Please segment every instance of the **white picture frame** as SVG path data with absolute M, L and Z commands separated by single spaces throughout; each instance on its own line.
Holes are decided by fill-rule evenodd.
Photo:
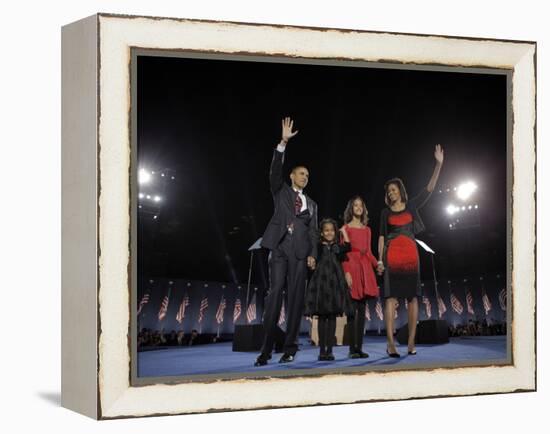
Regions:
M 530 391 L 536 390 L 535 316 L 536 308 L 535 258 L 536 234 L 536 105 L 536 43 L 527 41 L 511 41 L 253 24 L 98 14 L 63 27 L 62 37 L 62 185 L 63 189 L 62 292 L 62 405 L 96 419 L 281 407 Z M 172 384 L 131 385 L 131 353 L 129 334 L 131 319 L 131 216 L 130 207 L 131 175 L 131 48 L 207 53 L 219 55 L 282 56 L 292 58 L 321 59 L 409 65 L 419 68 L 437 65 L 459 68 L 494 68 L 512 71 L 511 184 L 511 249 L 509 253 L 511 298 L 511 364 L 503 366 L 479 366 L 384 372 L 356 372 L 285 378 L 243 378 Z

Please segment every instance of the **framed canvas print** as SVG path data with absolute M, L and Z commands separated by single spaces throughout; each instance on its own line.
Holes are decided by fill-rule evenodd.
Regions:
M 96 419 L 529 391 L 536 390 L 535 303 L 536 43 L 530 42 L 99 14 L 65 26 L 62 31 L 62 166 L 63 170 L 62 311 L 62 405 Z

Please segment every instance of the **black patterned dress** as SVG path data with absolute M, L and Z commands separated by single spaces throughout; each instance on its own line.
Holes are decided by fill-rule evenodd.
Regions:
M 346 259 L 346 253 L 351 250 L 349 242 L 341 245 L 337 243 L 327 244 L 320 243 L 318 246 L 318 258 L 316 258 L 316 267 L 307 287 L 305 298 L 305 306 L 304 315 L 308 316 L 319 315 L 334 315 L 338 316 L 351 311 L 350 290 L 346 282 L 341 262 Z

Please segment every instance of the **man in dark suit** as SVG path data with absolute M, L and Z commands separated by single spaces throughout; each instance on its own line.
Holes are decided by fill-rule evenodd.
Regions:
M 261 242 L 262 247 L 270 249 L 270 289 L 265 306 L 263 320 L 265 335 L 261 353 L 256 359 L 255 366 L 264 366 L 271 357 L 274 341 L 274 336 L 281 308 L 284 290 L 286 287 L 286 299 L 287 327 L 283 349 L 284 353 L 279 362 L 283 363 L 293 361 L 297 350 L 297 339 L 304 307 L 304 297 L 307 272 L 307 266 L 314 270 L 318 237 L 317 226 L 317 204 L 302 192 L 308 183 L 309 175 L 307 168 L 300 166 L 294 167 L 290 175 L 291 187 L 283 181 L 283 167 L 284 155 L 288 141 L 299 132 L 292 132 L 293 122 L 289 117 L 282 120 L 282 139 L 274 151 L 270 171 L 270 186 L 274 201 L 274 213 L 266 229 Z

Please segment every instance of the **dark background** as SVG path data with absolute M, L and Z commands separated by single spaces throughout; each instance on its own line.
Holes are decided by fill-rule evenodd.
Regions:
M 434 167 L 433 147 L 440 142 L 445 149 L 445 161 L 436 190 L 421 213 L 428 230 L 417 237 L 427 242 L 436 252 L 437 276 L 446 279 L 506 271 L 506 76 L 500 75 L 231 61 L 138 56 L 138 166 L 156 172 L 150 184 L 140 186 L 140 191 L 163 196 L 158 204 L 139 199 L 138 222 L 138 272 L 141 278 L 178 278 L 237 283 L 247 282 L 250 256 L 247 249 L 261 236 L 274 209 L 267 175 L 273 151 L 281 136 L 281 118 L 290 115 L 299 134 L 289 142 L 285 159 L 285 178 L 294 164 L 305 164 L 311 175 L 306 192 L 319 204 L 319 217 L 330 216 L 341 220 L 348 198 L 357 193 L 366 199 L 373 236 L 373 252 L 377 255 L 378 219 L 384 204 L 383 182 L 395 176 L 402 177 L 410 197 L 418 193 L 428 182 Z M 478 212 L 470 211 L 470 220 L 478 223 L 450 231 L 446 206 L 450 203 L 459 204 L 452 189 L 470 178 L 480 187 L 468 204 L 479 204 Z M 261 251 L 255 256 L 252 283 L 267 287 L 267 252 Z M 421 251 L 422 279 L 433 278 L 429 256 Z

